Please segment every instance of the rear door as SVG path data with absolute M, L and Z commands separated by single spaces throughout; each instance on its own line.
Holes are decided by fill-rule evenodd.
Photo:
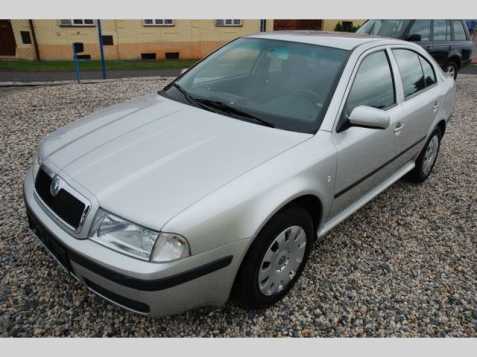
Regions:
M 440 65 L 442 67 L 446 66 L 450 51 L 451 51 L 451 26 L 449 20 L 433 20 L 433 35 L 432 46 L 428 51 Z
M 393 124 L 399 113 L 396 104 L 396 94 L 393 77 L 389 60 L 389 53 L 383 48 L 365 54 L 358 65 L 343 107 L 341 111 L 340 119 L 335 129 L 334 140 L 337 150 L 337 172 L 335 186 L 334 202 L 332 214 L 337 214 L 362 197 L 395 172 L 396 168 L 393 161 L 396 151 L 393 129 Z M 386 129 L 378 129 L 350 126 L 348 119 L 349 115 L 354 108 L 360 105 L 365 105 L 388 111 L 391 118 L 391 125 Z
M 431 125 L 439 109 L 440 104 L 439 89 L 437 85 L 435 70 L 430 62 L 418 53 L 406 48 L 393 48 L 392 52 L 403 89 L 403 101 L 400 105 L 401 115 L 400 121 L 395 128 L 395 136 L 397 144 L 398 156 L 398 163 L 402 165 L 414 158 L 421 148 Z
M 453 32 L 452 30 L 453 36 L 453 44 L 452 53 L 455 53 L 461 60 L 462 64 L 466 64 L 471 61 L 472 49 L 472 42 L 467 32 L 463 20 L 453 20 L 451 21 Z

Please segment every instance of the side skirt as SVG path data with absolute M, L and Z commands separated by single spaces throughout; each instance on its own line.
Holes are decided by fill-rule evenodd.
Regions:
M 353 213 L 366 204 L 398 180 L 415 167 L 415 162 L 409 162 L 402 167 L 394 174 L 384 181 L 373 190 L 367 193 L 361 198 L 342 211 L 332 218 L 319 230 L 317 234 L 318 238 L 321 238 L 333 228 L 340 223 L 353 214 Z

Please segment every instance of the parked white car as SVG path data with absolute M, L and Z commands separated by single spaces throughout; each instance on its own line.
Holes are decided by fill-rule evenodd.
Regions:
M 108 108 L 56 131 L 42 141 L 24 183 L 24 194 L 30 225 L 49 251 L 67 271 L 96 293 L 127 309 L 154 316 L 177 313 L 199 306 L 224 304 L 232 294 L 241 304 L 249 308 L 266 307 L 278 301 L 291 289 L 305 267 L 313 242 L 403 176 L 421 182 L 429 176 L 438 156 L 439 146 L 455 104 L 455 84 L 420 46 L 398 40 L 347 34 L 312 32 L 274 32 L 240 38 L 226 45 L 184 73 L 159 93 Z

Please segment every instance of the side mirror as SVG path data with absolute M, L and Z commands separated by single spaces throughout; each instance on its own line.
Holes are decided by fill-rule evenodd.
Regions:
M 381 129 L 385 129 L 389 126 L 390 122 L 390 117 L 388 113 L 382 110 L 367 106 L 358 106 L 353 109 L 349 117 L 349 121 L 352 126 L 356 126 L 370 128 Z
M 182 69 L 181 69 L 180 73 L 181 75 L 185 73 L 188 69 L 189 68 L 184 68 Z
M 406 40 L 412 42 L 417 42 L 421 41 L 422 38 L 420 34 L 413 34 L 409 36 L 408 36 Z

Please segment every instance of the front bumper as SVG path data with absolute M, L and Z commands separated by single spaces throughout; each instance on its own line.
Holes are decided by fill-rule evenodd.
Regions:
M 161 264 L 145 262 L 120 254 L 87 239 L 76 239 L 60 228 L 40 206 L 33 192 L 34 187 L 31 170 L 28 170 L 24 184 L 24 199 L 30 226 L 51 255 L 73 276 L 86 285 L 91 291 L 116 304 L 138 313 L 156 316 L 175 314 L 200 306 L 221 306 L 227 301 L 241 259 L 248 245 L 248 240 L 242 240 L 222 246 L 214 250 L 174 262 Z

